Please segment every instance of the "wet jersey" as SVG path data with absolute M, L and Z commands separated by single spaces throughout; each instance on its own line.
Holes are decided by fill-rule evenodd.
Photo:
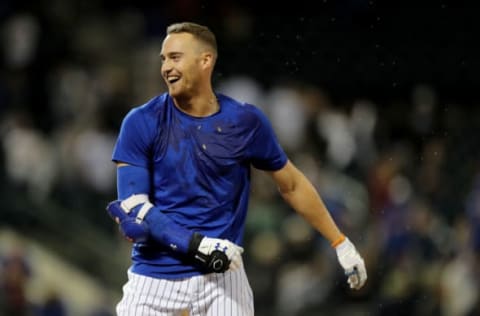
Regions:
M 134 108 L 124 118 L 113 154 L 113 160 L 147 168 L 150 172 L 150 200 L 175 222 L 188 229 L 199 232 L 209 237 L 227 239 L 241 246 L 248 204 L 250 187 L 250 167 L 272 171 L 280 169 L 286 164 L 287 158 L 276 137 L 267 117 L 254 105 L 239 102 L 222 94 L 216 94 L 221 109 L 214 114 L 206 117 L 193 117 L 181 111 L 175 106 L 171 97 L 166 93 L 152 99 L 144 105 Z M 151 241 L 144 243 L 133 244 L 131 271 L 144 275 L 163 278 L 180 278 L 200 274 L 199 270 L 179 255 L 162 245 Z

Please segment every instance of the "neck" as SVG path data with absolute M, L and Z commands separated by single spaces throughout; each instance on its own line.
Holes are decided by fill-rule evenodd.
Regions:
M 219 111 L 219 104 L 215 94 L 212 92 L 206 96 L 198 96 L 183 98 L 179 97 L 173 98 L 174 104 L 182 111 L 192 116 L 199 117 L 203 117 L 211 115 Z

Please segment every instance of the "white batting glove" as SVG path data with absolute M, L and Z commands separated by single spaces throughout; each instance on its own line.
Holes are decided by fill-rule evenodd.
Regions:
M 219 251 L 224 252 L 230 262 L 229 269 L 235 270 L 241 267 L 242 263 L 242 258 L 241 256 L 244 251 L 243 248 L 225 239 L 221 239 L 205 237 L 202 240 L 197 250 L 199 252 L 209 256 L 215 251 Z
M 211 238 L 195 232 L 190 240 L 188 254 L 194 258 L 207 272 L 223 273 L 229 269 L 236 270 L 242 266 L 242 260 L 241 255 L 244 251 L 243 248 L 225 239 Z
M 335 248 L 339 262 L 348 277 L 348 282 L 351 288 L 359 290 L 365 283 L 367 279 L 367 274 L 366 269 L 363 258 L 359 254 L 352 242 L 346 237 L 345 240 L 335 247 Z

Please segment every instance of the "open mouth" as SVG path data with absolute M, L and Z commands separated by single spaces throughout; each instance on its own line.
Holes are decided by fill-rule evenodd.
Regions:
M 169 83 L 170 84 L 174 84 L 176 82 L 180 80 L 180 77 L 176 76 L 169 76 L 167 79 L 167 80 Z

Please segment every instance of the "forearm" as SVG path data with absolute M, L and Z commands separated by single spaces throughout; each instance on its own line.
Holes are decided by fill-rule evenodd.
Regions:
M 363 260 L 350 240 L 343 235 L 337 226 L 323 202 L 319 194 L 312 184 L 301 171 L 296 168 L 289 160 L 286 165 L 279 170 L 270 173 L 276 183 L 283 198 L 296 212 L 302 216 L 321 234 L 326 238 L 335 249 L 340 263 L 348 276 L 348 282 L 351 288 L 358 289 L 362 287 L 367 278 L 366 268 Z
M 308 179 L 299 171 L 295 170 L 296 174 L 295 178 L 296 180 L 291 186 L 283 188 L 279 188 L 281 194 L 285 201 L 299 214 L 303 217 L 320 233 L 332 244 L 342 239 L 343 235 L 334 221 L 316 190 Z

